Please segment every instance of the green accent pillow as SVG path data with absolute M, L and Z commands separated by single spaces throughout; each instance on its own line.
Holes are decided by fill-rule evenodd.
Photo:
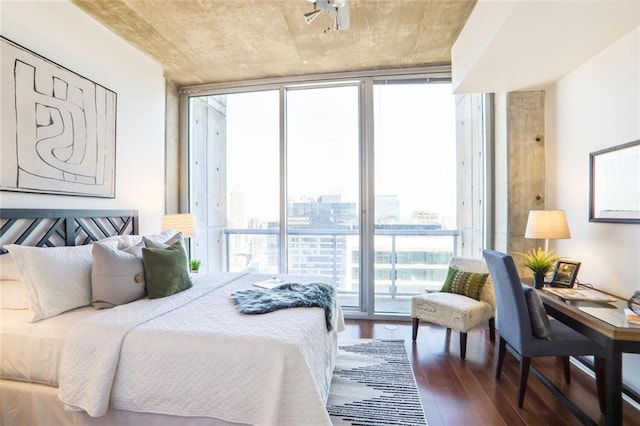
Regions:
M 142 248 L 143 263 L 148 295 L 150 299 L 165 297 L 183 291 L 192 287 L 192 283 L 188 271 L 187 254 L 179 241 L 166 248 Z
M 461 271 L 453 267 L 449 267 L 448 274 L 442 287 L 441 292 L 448 292 L 463 295 L 478 300 L 480 299 L 480 294 L 489 274 L 487 273 L 476 273 Z

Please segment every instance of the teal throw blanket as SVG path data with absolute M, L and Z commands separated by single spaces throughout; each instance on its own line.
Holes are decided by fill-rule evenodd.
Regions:
M 262 314 L 285 308 L 306 307 L 320 307 L 324 309 L 327 330 L 331 331 L 334 326 L 335 290 L 331 285 L 320 283 L 303 284 L 293 283 L 286 283 L 270 289 L 254 289 L 237 291 L 231 295 L 239 311 L 246 314 Z

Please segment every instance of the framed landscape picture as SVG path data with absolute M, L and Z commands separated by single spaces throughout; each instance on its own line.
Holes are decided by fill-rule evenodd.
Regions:
M 591 222 L 634 223 L 640 223 L 640 140 L 638 140 L 595 152 L 590 154 L 590 214 L 589 218 Z
M 115 198 L 116 110 L 117 98 L 116 93 L 5 38 L 0 36 L 0 102 L 2 113 L 0 120 L 1 137 L 0 152 L 0 190 Z
M 576 280 L 578 271 L 581 264 L 580 262 L 567 260 L 560 260 L 556 262 L 553 274 L 551 280 L 550 285 L 553 287 L 563 287 L 572 288 Z

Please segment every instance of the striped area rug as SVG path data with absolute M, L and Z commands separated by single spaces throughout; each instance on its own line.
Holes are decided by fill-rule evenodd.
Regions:
M 407 356 L 403 340 L 390 340 L 361 339 L 357 340 L 339 340 L 339 349 L 327 404 L 327 408 L 334 426 L 341 425 L 390 425 L 423 426 L 427 424 L 412 369 Z

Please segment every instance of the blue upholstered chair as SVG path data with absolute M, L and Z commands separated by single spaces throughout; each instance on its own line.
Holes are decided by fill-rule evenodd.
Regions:
M 518 407 L 522 409 L 530 365 L 532 357 L 549 356 L 563 357 L 565 369 L 564 377 L 566 382 L 570 382 L 569 365 L 569 356 L 596 355 L 596 371 L 598 394 L 601 412 L 604 408 L 604 379 L 604 359 L 599 345 L 559 321 L 548 319 L 541 300 L 534 289 L 529 287 L 525 289 L 522 284 L 512 257 L 503 253 L 491 250 L 484 250 L 484 256 L 493 281 L 496 300 L 497 318 L 497 327 L 500 338 L 496 377 L 499 381 L 507 345 L 520 356 L 520 378 L 518 396 Z M 531 299 L 525 296 L 526 290 L 531 292 Z

